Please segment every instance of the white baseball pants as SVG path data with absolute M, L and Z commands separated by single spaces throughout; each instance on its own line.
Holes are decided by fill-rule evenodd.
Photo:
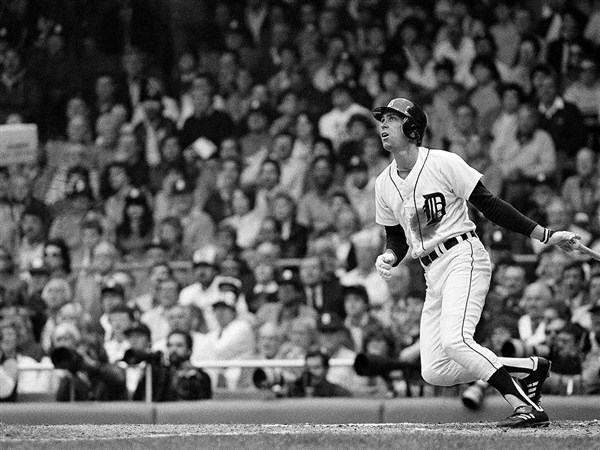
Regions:
M 441 386 L 448 386 L 472 382 L 480 379 L 488 380 L 494 372 L 502 366 L 497 356 L 491 351 L 476 343 L 472 338 L 484 305 L 491 279 L 491 266 L 489 256 L 480 240 L 476 238 L 471 238 L 458 244 L 439 257 L 424 269 L 427 286 L 426 297 L 421 319 L 420 345 L 422 372 L 423 379 L 430 384 Z

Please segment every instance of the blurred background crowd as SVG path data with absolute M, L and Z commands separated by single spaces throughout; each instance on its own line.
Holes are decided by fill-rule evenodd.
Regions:
M 29 163 L 0 164 L 0 398 L 14 400 L 50 390 L 58 400 L 144 399 L 148 365 L 152 371 L 152 398 L 156 401 L 209 398 L 216 392 L 271 388 L 280 396 L 344 396 L 394 392 L 404 395 L 446 395 L 448 389 L 429 389 L 418 375 L 419 314 L 424 300 L 424 282 L 420 263 L 407 259 L 395 269 L 391 283 L 380 280 L 373 265 L 383 246 L 382 229 L 374 224 L 374 179 L 390 163 L 370 110 L 400 96 L 422 104 L 430 120 L 424 146 L 456 152 L 482 173 L 487 187 L 548 228 L 578 231 L 584 244 L 600 248 L 600 76 L 600 0 L 329 0 L 233 1 L 189 0 L 0 0 L 0 124 L 36 123 L 40 141 L 38 157 Z M 547 355 L 555 371 L 546 388 L 554 394 L 600 394 L 600 265 L 579 256 L 570 256 L 494 226 L 473 210 L 478 234 L 493 256 L 494 277 L 478 333 L 480 340 L 503 355 Z M 361 352 L 400 362 L 392 368 L 382 363 L 381 377 L 359 377 L 352 367 L 329 366 L 330 359 L 353 359 Z M 259 371 L 236 367 L 200 369 L 204 361 L 264 360 L 305 359 L 305 367 Z M 53 364 L 71 374 L 56 381 L 49 372 L 22 369 Z

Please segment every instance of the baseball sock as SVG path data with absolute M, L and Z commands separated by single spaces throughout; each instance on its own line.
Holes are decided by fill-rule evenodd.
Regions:
M 520 379 L 526 378 L 528 376 L 537 369 L 537 359 L 532 357 L 526 358 L 510 358 L 500 357 L 499 359 L 500 361 L 512 377 Z
M 505 367 L 501 367 L 487 380 L 489 384 L 499 391 L 500 393 L 514 409 L 520 406 L 530 406 L 537 410 L 541 410 L 541 408 L 534 404 L 523 391 L 518 382 L 513 379 Z

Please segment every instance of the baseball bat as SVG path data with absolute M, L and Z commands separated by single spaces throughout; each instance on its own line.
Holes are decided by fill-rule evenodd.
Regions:
M 583 253 L 598 261 L 600 261 L 600 253 L 597 252 L 582 244 L 578 242 L 575 247 L 575 249 L 582 253 Z

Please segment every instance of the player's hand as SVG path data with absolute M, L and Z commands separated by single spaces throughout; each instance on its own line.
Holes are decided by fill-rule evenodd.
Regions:
M 381 278 L 386 280 L 391 278 L 391 269 L 396 259 L 395 255 L 391 251 L 387 251 L 378 256 L 375 265 L 378 273 Z
M 548 244 L 558 246 L 562 250 L 567 253 L 569 253 L 576 249 L 580 240 L 581 240 L 581 236 L 575 233 L 567 231 L 558 231 L 553 233 L 548 242 Z

